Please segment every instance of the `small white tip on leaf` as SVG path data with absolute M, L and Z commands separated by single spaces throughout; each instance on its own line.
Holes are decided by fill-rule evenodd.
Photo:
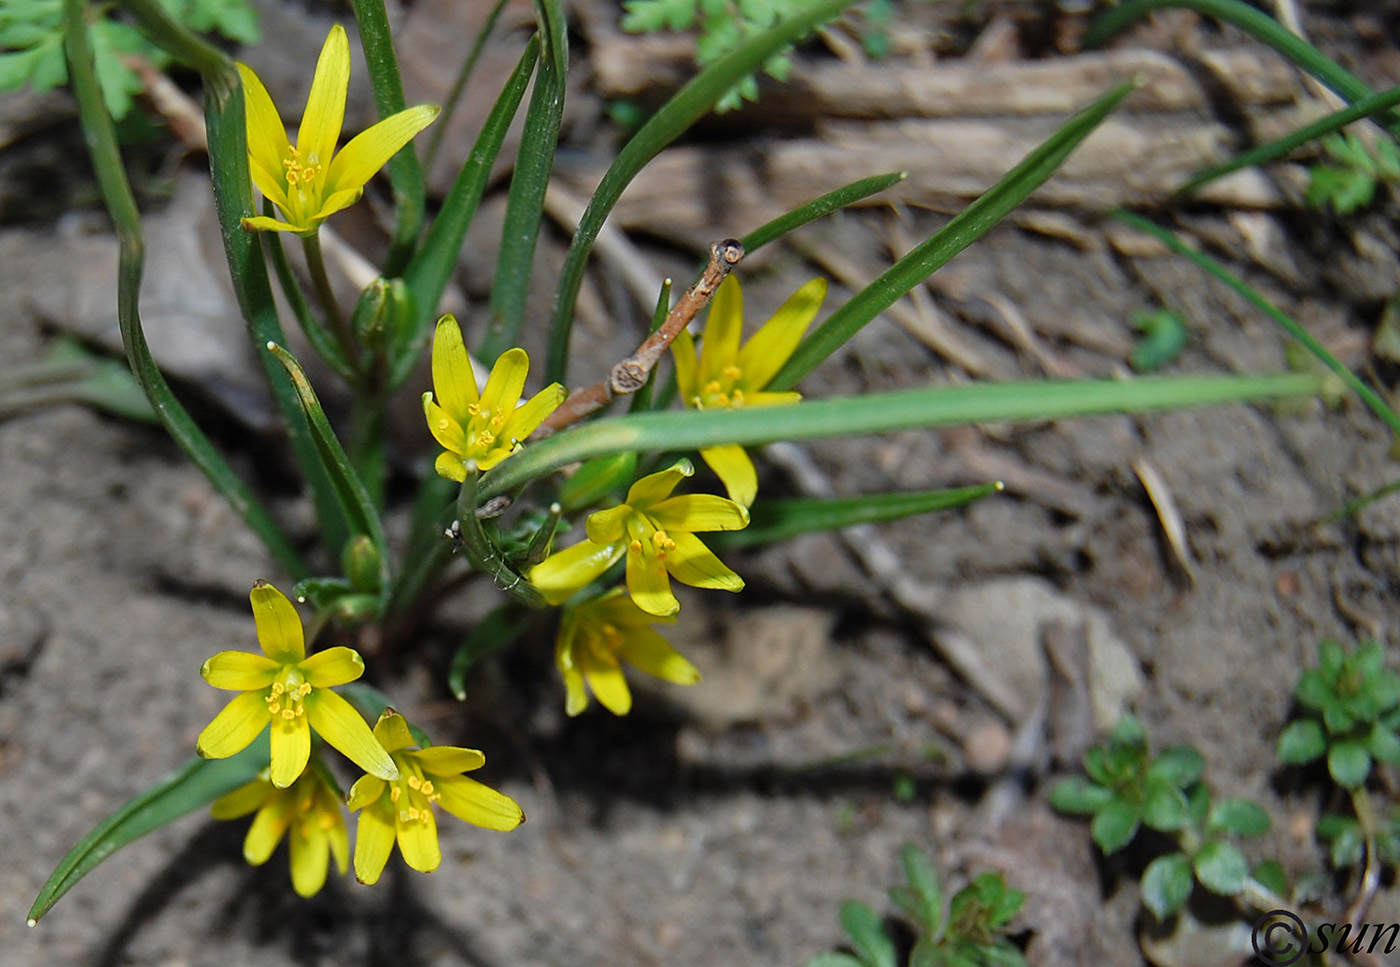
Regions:
M 28 927 L 32 928 L 37 926 L 37 920 L 33 918 L 27 918 L 26 923 Z
M 276 350 L 276 344 L 273 340 L 268 340 L 265 345 L 265 348 L 270 351 Z

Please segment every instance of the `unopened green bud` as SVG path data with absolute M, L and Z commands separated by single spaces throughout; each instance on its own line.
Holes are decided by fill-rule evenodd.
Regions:
M 572 511 L 589 506 L 631 482 L 636 472 L 637 454 L 629 452 L 594 459 L 586 462 L 564 484 L 559 495 L 559 501 L 565 511 Z
M 348 541 L 342 554 L 342 565 L 345 575 L 356 590 L 372 594 L 377 593 L 380 588 L 381 574 L 381 562 L 379 553 L 370 538 L 365 535 L 357 535 Z
M 393 344 L 398 337 L 400 329 L 408 323 L 411 298 L 402 279 L 385 279 L 381 277 L 376 279 L 367 286 L 359 298 L 352 317 L 352 329 L 359 344 L 376 353 Z

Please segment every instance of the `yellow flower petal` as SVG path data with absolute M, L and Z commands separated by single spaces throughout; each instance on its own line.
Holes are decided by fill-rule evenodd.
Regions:
M 571 665 L 567 667 L 559 667 L 565 688 L 566 696 L 566 714 L 571 717 L 579 715 L 588 707 L 588 696 L 582 673 L 578 668 Z
M 673 341 L 671 345 L 679 394 L 683 404 L 689 406 L 698 393 L 698 365 L 694 341 L 687 331 L 682 330 Z
M 337 646 L 313 654 L 298 664 L 297 668 L 314 688 L 327 688 L 344 684 L 358 679 L 363 675 L 365 668 L 363 660 L 357 652 L 345 646 Z
M 398 777 L 398 769 L 389 754 L 381 745 L 365 721 L 349 702 L 336 693 L 325 689 L 315 689 L 304 701 L 310 726 L 329 744 L 367 772 L 378 777 L 391 780 Z
M 516 408 L 507 422 L 503 432 L 504 439 L 523 441 L 530 436 L 547 417 L 564 402 L 568 395 L 568 391 L 562 384 L 554 383 L 537 393 L 525 404 Z
M 693 474 L 694 468 L 689 460 L 681 459 L 669 468 L 646 476 L 632 484 L 627 495 L 626 504 L 638 510 L 644 510 L 651 505 L 667 498 L 680 482 Z
M 302 231 L 302 227 L 293 225 L 288 222 L 280 220 L 267 216 L 254 216 L 243 218 L 241 223 L 243 228 L 248 231 L 282 231 L 297 232 Z
M 517 346 L 502 353 L 493 366 L 481 396 L 481 407 L 493 417 L 501 417 L 501 429 L 512 413 L 521 396 L 529 367 L 528 354 Z
M 609 623 L 626 628 L 649 625 L 655 623 L 671 624 L 676 620 L 674 616 L 658 616 L 646 613 L 637 607 L 625 594 L 625 588 L 620 587 L 612 590 L 590 603 L 596 621 Z
M 339 874 L 344 875 L 348 868 L 349 860 L 348 834 L 343 817 L 339 817 L 340 821 L 331 826 L 327 833 L 328 841 L 332 856 L 334 857 Z M 338 814 L 339 804 L 334 804 Z
M 440 108 L 434 105 L 419 105 L 407 109 L 380 121 L 350 140 L 332 160 L 327 178 L 327 192 L 331 193 L 360 188 L 401 149 L 438 116 Z
M 305 822 L 294 825 L 290 837 L 290 859 L 291 877 L 295 893 L 305 898 L 315 896 L 324 886 L 328 874 L 330 846 L 327 831 L 314 824 Z
M 598 577 L 623 555 L 626 546 L 621 543 L 602 545 L 589 541 L 584 541 L 565 550 L 555 553 L 530 570 L 528 579 L 544 596 L 549 603 L 558 604 Z
M 385 793 L 388 783 L 384 780 L 372 775 L 363 775 L 352 786 L 347 798 L 347 806 L 352 812 L 361 809 L 375 802 Z
M 307 721 L 308 716 L 299 716 L 289 719 L 271 716 L 271 762 L 270 777 L 275 787 L 285 789 L 298 779 L 309 761 L 311 740 L 311 729 Z M 317 693 L 313 692 L 305 702 L 309 714 L 310 700 Z
M 802 398 L 801 394 L 795 391 L 777 392 L 762 391 L 746 394 L 743 406 L 747 408 L 753 408 L 792 405 L 801 402 Z
M 441 453 L 435 460 L 434 465 L 435 472 L 441 476 L 459 483 L 464 482 L 466 474 L 464 463 L 460 457 L 455 453 L 449 451 Z
M 303 627 L 300 617 L 291 602 L 272 585 L 259 581 L 249 594 L 254 615 L 258 640 L 265 654 L 274 661 L 283 664 L 295 664 L 305 658 Z
M 246 835 L 243 848 L 243 854 L 246 862 L 253 866 L 262 865 L 271 857 L 287 828 L 290 820 L 286 798 L 280 794 L 274 793 L 257 814 Z
M 405 862 L 412 869 L 425 873 L 434 871 L 441 862 L 441 856 L 435 818 L 430 808 L 419 818 L 405 818 L 401 803 L 400 811 L 396 819 L 397 841 Z
M 620 666 L 615 662 L 603 662 L 591 657 L 584 662 L 583 673 L 590 689 L 599 702 L 613 714 L 619 716 L 627 715 L 632 705 L 631 694 Z
M 746 395 L 745 405 L 749 405 L 748 392 L 763 389 L 789 359 L 797 347 L 805 331 L 815 317 L 821 306 L 827 290 L 826 279 L 818 278 L 807 283 L 794 293 L 748 341 L 738 352 L 735 364 L 743 373 L 740 384 Z
M 278 672 L 284 666 L 264 655 L 240 651 L 225 651 L 217 654 L 206 661 L 201 668 L 201 676 L 211 685 L 216 688 L 242 691 L 263 689 L 271 686 Z
M 268 723 L 270 716 L 263 694 L 256 691 L 246 691 L 233 698 L 200 733 L 197 742 L 197 753 L 205 758 L 220 759 L 233 755 L 245 748 L 253 741 Z
M 463 776 L 453 777 L 444 777 L 435 783 L 441 797 L 438 803 L 453 816 L 477 826 L 503 832 L 512 830 L 525 820 L 523 812 L 515 800 L 475 780 Z
M 679 610 L 680 605 L 671 590 L 667 571 L 654 554 L 648 554 L 645 548 L 640 552 L 627 552 L 626 584 L 634 602 L 641 610 L 656 615 L 673 615 Z M 687 535 L 676 535 L 677 538 Z
M 733 364 L 738 354 L 742 328 L 743 300 L 741 288 L 736 277 L 731 274 L 722 282 L 713 299 L 703 334 L 697 383 L 702 385 L 705 381 L 717 379 L 725 368 Z
M 688 533 L 677 533 L 672 536 L 676 546 L 668 554 L 665 561 L 667 569 L 678 580 L 693 587 L 737 591 L 744 587 L 743 579 L 720 561 L 703 543 L 698 537 Z M 646 607 L 640 601 L 638 606 Z
M 474 374 L 457 320 L 450 314 L 445 314 L 438 320 L 433 340 L 431 357 L 433 386 L 438 402 L 447 415 L 460 424 L 469 421 L 468 407 L 478 402 L 479 398 Z
M 255 73 L 245 65 L 241 63 L 236 65 L 243 84 L 248 148 L 251 174 L 255 187 L 282 209 L 287 208 L 285 171 L 281 162 L 289 156 L 289 144 L 284 124 L 267 90 Z
M 257 810 L 266 802 L 273 789 L 267 779 L 259 777 L 215 800 L 210 809 L 211 817 L 220 820 L 229 820 L 241 817 Z
M 661 634 L 650 628 L 635 628 L 629 630 L 620 653 L 621 658 L 638 669 L 657 678 L 680 685 L 689 685 L 700 681 L 700 672 L 667 642 Z
M 624 504 L 593 513 L 586 519 L 585 528 L 589 540 L 598 544 L 609 544 L 623 539 L 626 535 L 626 522 L 636 514 L 631 506 Z
M 725 485 L 730 500 L 744 507 L 751 506 L 757 494 L 757 480 L 755 467 L 743 447 L 735 445 L 702 448 L 700 455 Z M 702 528 L 689 528 L 696 531 Z
M 734 501 L 710 494 L 685 494 L 671 497 L 651 507 L 647 513 L 660 527 L 668 531 L 691 532 L 727 531 L 744 529 L 749 523 L 749 513 L 744 507 Z
M 463 426 L 442 407 L 433 401 L 432 393 L 425 393 L 422 398 L 425 418 L 430 431 L 439 444 L 449 451 L 461 456 L 465 455 L 468 450 Z
M 392 807 L 384 799 L 374 805 L 367 807 L 361 812 L 358 820 L 354 853 L 354 867 L 357 880 L 367 886 L 378 882 L 395 842 L 395 824 Z
M 303 165 L 331 165 L 342 127 L 350 73 L 350 57 L 348 39 L 344 28 L 337 24 L 332 27 L 319 56 L 298 135 L 297 146 Z M 324 169 L 318 179 L 323 184 L 329 181 Z
M 415 740 L 404 716 L 391 709 L 385 709 L 373 728 L 373 736 L 387 752 L 394 753 L 415 744 Z
M 445 746 L 434 746 L 412 754 L 414 760 L 425 773 L 436 776 L 450 776 L 477 769 L 485 764 L 485 757 L 479 750 Z

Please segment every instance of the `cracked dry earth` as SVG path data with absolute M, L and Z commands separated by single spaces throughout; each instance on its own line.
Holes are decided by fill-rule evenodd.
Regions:
M 1322 638 L 1396 637 L 1400 526 L 1392 499 L 1339 524 L 1317 522 L 1347 499 L 1391 480 L 1387 433 L 1354 403 L 1329 411 L 1315 403 L 1278 411 L 1254 407 L 931 432 L 768 449 L 764 494 L 860 494 L 1004 479 L 1008 491 L 959 513 L 799 540 L 735 559 L 750 586 L 742 596 L 688 595 L 672 640 L 706 675 L 695 689 L 641 686 L 638 709 L 621 721 L 598 711 L 566 721 L 548 640 L 534 640 L 477 670 L 462 705 L 442 685 L 447 656 L 493 593 L 472 583 L 445 605 L 409 651 L 371 658 L 371 675 L 441 742 L 483 748 L 489 761 L 481 777 L 520 800 L 530 821 L 508 836 L 444 822 L 444 866 L 431 876 L 392 871 L 374 890 L 338 880 L 310 902 L 291 894 L 283 852 L 256 871 L 238 859 L 244 826 L 192 816 L 131 846 L 76 887 L 35 930 L 22 919 L 45 875 L 96 821 L 180 764 L 223 699 L 197 679 L 200 662 L 218 649 L 253 647 L 246 592 L 257 577 L 286 583 L 232 513 L 161 433 L 70 405 L 45 406 L 0 421 L 0 965 L 189 965 L 792 965 L 841 943 L 836 907 L 847 896 L 879 905 L 905 840 L 924 846 L 953 877 L 994 868 L 1029 896 L 1015 927 L 1032 965 L 1138 963 L 1136 877 L 1149 855 L 1097 862 L 1084 824 L 1056 817 L 1045 804 L 1046 776 L 1065 770 L 1123 709 L 1135 709 L 1158 744 L 1195 743 L 1217 791 L 1256 798 L 1274 814 L 1274 831 L 1255 846 L 1298 873 L 1321 863 L 1308 829 L 1316 798 L 1275 771 L 1271 750 L 1299 670 Z M 1174 258 L 1124 240 L 1086 212 L 1056 200 L 999 229 L 941 271 L 900 315 L 878 320 L 803 385 L 810 397 L 956 381 L 973 372 L 1008 377 L 1118 374 L 1132 340 L 1126 318 L 1143 305 L 1172 304 L 1191 321 L 1192 340 L 1173 372 L 1261 372 L 1284 366 L 1283 339 L 1240 299 Z M 1350 364 L 1367 366 L 1379 303 L 1398 278 L 1388 219 L 1376 214 L 1327 230 L 1281 201 L 1243 215 L 1213 208 L 1183 216 L 1212 249 L 1302 320 Z M 0 229 L 0 361 L 38 359 L 67 304 L 110 272 L 111 239 L 88 218 Z M 836 278 L 832 296 L 947 220 L 924 210 L 849 212 L 805 231 L 787 249 L 743 266 L 750 313 L 761 319 L 814 273 Z M 220 415 L 223 435 L 249 473 L 270 445 L 257 429 Z M 1185 527 L 1183 556 L 1165 540 L 1143 477 L 1156 476 Z M 589 329 L 600 360 L 634 340 L 635 310 Z M 1238 944 L 1203 949 L 1188 938 L 1159 963 L 1245 963 Z M 241 390 L 210 386 L 196 359 L 185 379 L 206 408 L 229 407 Z M 270 480 L 275 512 L 305 530 L 307 509 Z M 691 256 L 657 248 L 658 269 L 684 278 Z M 1383 889 L 1371 917 L 1400 920 L 1400 897 Z M 554 265 L 562 245 L 548 238 L 540 262 Z M 463 298 L 481 299 L 468 271 Z

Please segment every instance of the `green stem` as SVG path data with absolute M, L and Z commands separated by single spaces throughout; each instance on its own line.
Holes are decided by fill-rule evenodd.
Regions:
M 150 353 L 139 315 L 139 293 L 144 263 L 144 247 L 139 213 L 125 173 L 114 126 L 104 104 L 87 35 L 83 0 L 65 0 L 65 47 L 72 89 L 79 105 L 80 120 L 104 200 L 117 229 L 119 244 L 118 291 L 118 319 L 131 370 L 161 424 L 263 542 L 279 565 L 296 579 L 306 576 L 307 567 L 265 508 L 236 474 L 174 396 Z
M 1083 41 L 1085 48 L 1099 47 L 1150 12 L 1167 8 L 1185 8 L 1217 18 L 1242 30 L 1276 50 L 1349 102 L 1355 102 L 1373 94 L 1366 85 L 1275 19 L 1239 0 L 1130 0 L 1107 11 L 1092 24 Z M 1400 115 L 1387 110 L 1382 116 L 1386 127 L 1394 134 L 1400 134 Z
M 411 141 L 389 161 L 387 167 L 395 202 L 396 226 L 382 272 L 385 277 L 398 277 L 415 251 L 424 220 L 425 208 L 425 183 L 414 145 Z M 351 0 L 357 22 L 380 120 L 406 109 L 406 102 L 390 29 L 383 0 Z
M 755 445 L 769 442 L 889 433 L 901 430 L 1014 420 L 1045 420 L 1117 413 L 1137 413 L 1266 400 L 1318 393 L 1323 378 L 1309 372 L 1254 376 L 1145 377 L 1128 380 L 1078 380 L 972 384 L 806 401 L 792 406 L 700 411 L 651 412 L 577 424 L 544 440 L 530 444 L 486 474 L 480 487 L 483 500 L 507 493 L 572 462 L 613 453 L 636 451 L 679 451 L 726 444 Z
M 485 533 L 481 521 L 476 514 L 479 497 L 479 474 L 473 462 L 469 462 L 466 477 L 459 492 L 456 509 L 459 532 L 465 550 L 474 567 L 492 576 L 500 588 L 533 609 L 546 607 L 547 603 L 541 594 L 509 565 L 495 545 Z
M 303 332 L 317 353 L 346 383 L 353 383 L 356 378 L 353 366 L 330 331 L 316 318 L 292 269 L 280 233 L 261 233 L 266 254 L 272 262 L 279 286 Z M 264 200 L 264 213 L 270 216 L 273 212 L 272 202 Z
M 345 358 L 353 368 L 358 357 L 357 348 L 346 318 L 340 306 L 329 278 L 318 233 L 300 236 L 310 276 L 328 326 L 334 334 Z

